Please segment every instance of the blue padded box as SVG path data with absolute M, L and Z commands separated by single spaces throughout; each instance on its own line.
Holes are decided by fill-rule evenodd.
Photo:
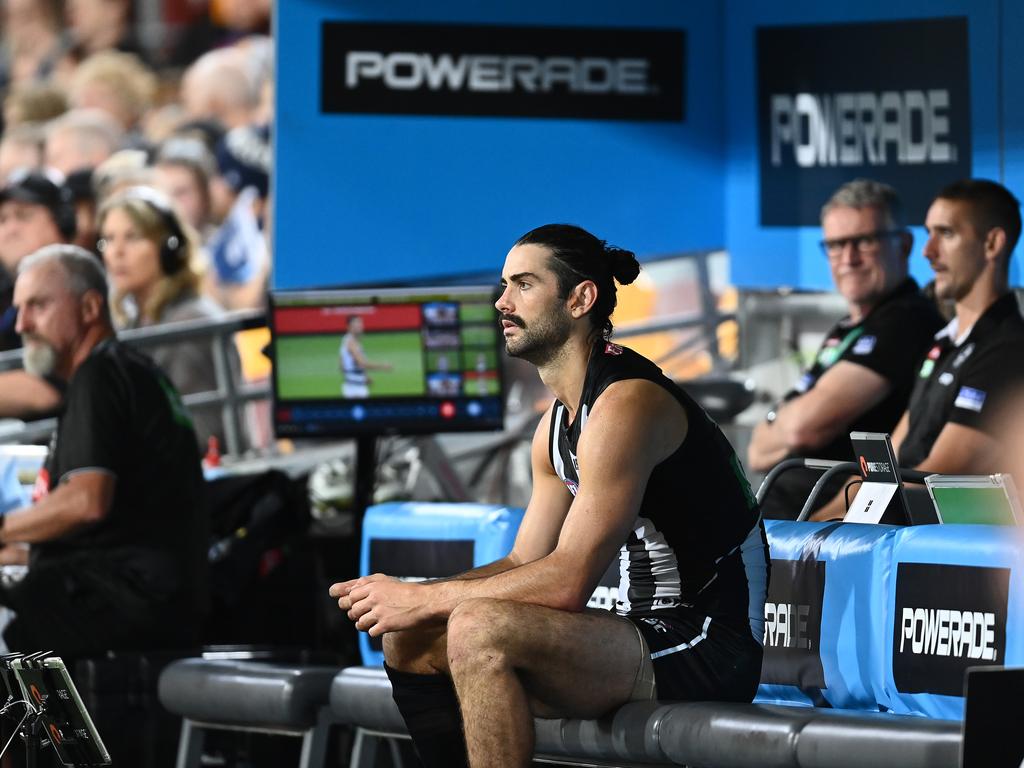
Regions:
M 885 612 L 886 593 L 884 588 L 897 529 L 891 526 L 777 521 L 766 521 L 772 566 L 766 610 L 765 659 L 756 701 L 877 711 L 876 691 L 883 661 L 877 626 Z
M 448 576 L 489 563 L 507 555 L 512 547 L 524 513 L 522 509 L 501 506 L 469 503 L 431 503 L 406 502 L 375 505 L 368 508 L 363 522 L 360 575 L 379 572 L 410 580 L 421 580 Z M 360 632 L 359 639 L 363 665 L 379 665 L 383 663 L 380 640 Z
M 961 719 L 964 711 L 963 687 L 966 668 L 973 666 L 1024 666 L 1024 535 L 1019 528 L 982 525 L 934 525 L 900 529 L 893 546 L 893 561 L 886 587 L 887 607 L 880 640 L 884 663 L 877 699 L 894 712 L 919 714 L 938 718 Z

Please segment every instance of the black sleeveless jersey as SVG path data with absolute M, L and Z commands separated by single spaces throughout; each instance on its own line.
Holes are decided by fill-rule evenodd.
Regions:
M 575 420 L 568 424 L 569 412 L 561 402 L 554 403 L 548 451 L 554 470 L 575 497 L 579 483 L 577 445 L 591 409 L 604 390 L 614 382 L 631 379 L 649 380 L 668 390 L 685 410 L 689 424 L 686 438 L 676 451 L 652 470 L 634 525 L 619 554 L 619 584 L 615 611 L 622 616 L 655 617 L 666 608 L 690 611 L 739 627 L 746 623 L 759 644 L 763 639 L 764 604 L 768 573 L 768 546 L 757 504 L 733 449 L 705 411 L 651 361 L 627 348 L 600 339 L 592 351 Z

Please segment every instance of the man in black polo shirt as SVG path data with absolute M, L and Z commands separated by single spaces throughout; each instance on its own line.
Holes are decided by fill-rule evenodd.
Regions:
M 1024 383 L 1024 324 L 1015 297 L 1008 287 L 1009 261 L 1022 229 L 1018 200 L 1002 186 L 992 181 L 971 179 L 957 182 L 941 190 L 927 212 L 925 226 L 929 234 L 923 252 L 935 272 L 936 297 L 955 301 L 956 317 L 937 335 L 920 368 L 910 404 L 892 438 L 901 466 L 949 474 L 986 474 L 1007 469 L 991 418 L 1010 392 Z
M 828 258 L 836 288 L 847 302 L 849 313 L 828 333 L 812 364 L 778 406 L 754 429 L 748 451 L 748 466 L 764 472 L 786 458 L 798 456 L 838 460 L 853 460 L 848 434 L 854 430 L 892 432 L 909 399 L 918 362 L 942 322 L 934 305 L 923 296 L 914 280 L 908 276 L 908 260 L 913 238 L 906 228 L 898 195 L 890 186 L 861 178 L 839 188 L 822 208 L 823 250 Z M 780 476 L 761 505 L 765 518 L 794 519 L 820 473 L 795 468 Z M 842 485 L 841 479 L 819 496 L 819 506 L 829 500 Z
M 67 383 L 62 411 L 32 505 L 0 517 L 0 559 L 9 563 L 26 543 L 32 546 L 26 579 L 0 591 L 0 601 L 17 614 L 3 635 L 10 648 L 26 651 L 51 649 L 68 658 L 95 655 L 107 650 L 182 647 L 196 642 L 205 598 L 206 526 L 200 458 L 190 420 L 174 388 L 148 358 L 117 342 L 111 325 L 105 277 L 97 258 L 74 245 L 53 245 L 23 259 L 13 292 L 27 371 L 39 375 L 51 375 Z

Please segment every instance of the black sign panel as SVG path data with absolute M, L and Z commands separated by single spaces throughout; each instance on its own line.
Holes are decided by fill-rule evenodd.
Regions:
M 821 689 L 826 687 L 819 649 L 823 598 L 825 586 L 825 562 L 812 559 L 794 560 L 782 560 L 772 559 L 770 584 L 765 607 L 764 657 L 761 683 L 793 685 L 803 689 Z
M 1010 570 L 1006 568 L 899 563 L 897 573 L 893 650 L 893 675 L 897 690 L 903 693 L 929 693 L 956 696 L 963 696 L 964 674 L 968 667 L 1001 665 L 1005 656 L 1007 611 Z
M 377 539 L 369 539 L 369 573 L 384 573 L 394 577 L 420 580 L 450 576 L 473 568 L 474 540 Z M 382 647 L 382 641 L 380 636 L 368 638 L 372 649 L 379 651 Z
M 927 207 L 940 187 L 971 174 L 971 145 L 967 19 L 959 17 L 908 21 L 765 28 L 757 29 L 758 111 L 762 226 L 818 226 L 821 207 L 841 184 L 860 176 L 892 184 L 901 195 L 911 223 L 923 222 Z
M 321 109 L 325 113 L 404 114 L 682 121 L 684 117 L 685 30 L 529 27 L 330 22 L 322 23 Z

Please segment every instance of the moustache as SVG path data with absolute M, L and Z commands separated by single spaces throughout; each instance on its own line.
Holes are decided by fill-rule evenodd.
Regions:
M 521 328 L 525 328 L 525 323 L 522 319 L 517 316 L 513 315 L 503 315 L 500 320 L 500 322 L 508 321 Z

